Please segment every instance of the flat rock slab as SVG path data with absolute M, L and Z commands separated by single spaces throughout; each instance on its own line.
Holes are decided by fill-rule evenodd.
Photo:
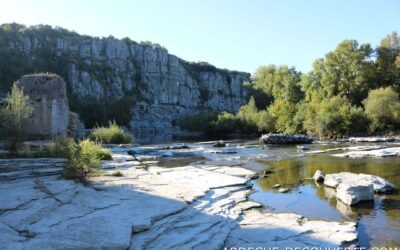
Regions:
M 341 157 L 359 158 L 364 157 L 390 157 L 399 156 L 400 154 L 400 147 L 389 147 L 387 148 L 374 149 L 358 150 L 351 150 L 348 152 L 337 154 L 335 154 L 332 156 Z
M 349 141 L 353 143 L 364 142 L 371 142 L 375 143 L 384 142 L 391 142 L 395 141 L 395 138 L 391 137 L 351 137 L 350 136 Z
M 348 222 L 331 222 L 308 220 L 299 215 L 291 213 L 261 213 L 256 210 L 251 210 L 244 213 L 243 217 L 238 226 L 233 229 L 227 238 L 226 243 L 226 247 L 241 247 L 245 248 L 256 247 L 277 247 L 281 249 L 286 249 L 289 247 L 325 247 L 348 246 L 353 245 L 357 240 L 357 234 L 356 223 Z
M 11 180 L 23 178 L 31 178 L 37 176 L 50 176 L 59 175 L 64 164 L 66 160 L 61 158 L 17 158 L 13 159 L 0 159 L 0 180 Z

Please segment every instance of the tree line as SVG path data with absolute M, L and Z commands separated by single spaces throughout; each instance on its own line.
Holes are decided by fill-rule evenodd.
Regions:
M 306 133 L 315 136 L 329 138 L 365 133 L 385 133 L 398 131 L 400 127 L 400 51 L 399 36 L 395 31 L 382 39 L 380 45 L 374 48 L 369 44 L 360 44 L 355 40 L 345 40 L 338 44 L 334 51 L 327 53 L 324 58 L 319 58 L 313 63 L 312 70 L 305 74 L 292 67 L 271 65 L 259 67 L 252 76 L 251 82 L 244 84 L 250 96 L 249 102 L 241 107 L 238 113 L 200 113 L 196 115 L 183 117 L 180 123 L 181 128 L 192 130 L 201 131 L 209 135 L 237 133 L 248 134 L 263 132 Z

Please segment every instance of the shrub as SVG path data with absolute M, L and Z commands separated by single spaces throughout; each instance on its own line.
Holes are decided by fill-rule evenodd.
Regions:
M 393 130 L 400 125 L 400 106 L 399 95 L 390 87 L 385 88 L 381 88 L 370 91 L 367 98 L 363 102 L 365 108 L 365 112 L 371 121 L 371 125 L 370 127 L 371 131 L 382 130 L 386 129 Z
M 211 135 L 215 135 L 228 134 L 243 132 L 247 130 L 244 122 L 236 116 L 233 114 L 226 112 L 224 112 L 219 115 L 218 116 L 216 121 L 212 121 L 209 128 L 206 132 Z
M 203 132 L 207 130 L 211 123 L 211 122 L 216 120 L 218 116 L 218 113 L 214 112 L 201 112 L 194 115 L 188 115 L 190 114 L 185 115 L 179 120 L 178 124 L 180 128 L 191 131 L 199 131 Z
M 32 113 L 33 109 L 28 102 L 29 97 L 24 95 L 22 89 L 18 88 L 18 87 L 15 83 L 12 88 L 10 93 L 6 96 L 6 106 L 0 110 L 0 117 L 1 123 L 0 127 L 1 131 L 1 136 L 8 141 L 10 150 L 14 153 L 17 149 L 17 144 L 21 142 L 25 139 L 25 131 L 23 127 Z
M 274 131 L 274 119 L 265 111 L 258 111 L 254 98 L 251 98 L 248 104 L 242 106 L 237 114 L 227 113 L 229 112 L 223 112 L 219 114 L 215 112 L 203 112 L 192 116 L 188 115 L 184 116 L 179 122 L 179 126 L 183 129 L 194 131 L 200 131 L 209 136 L 221 136 L 234 133 L 245 134 L 255 134 L 257 131 L 270 132 Z
M 89 140 L 83 140 L 78 144 L 69 143 L 67 148 L 64 149 L 68 152 L 67 161 L 64 167 L 63 171 L 63 175 L 67 177 L 79 179 L 82 181 L 86 180 L 88 175 L 98 175 L 102 173 L 101 159 L 111 159 L 111 153 L 107 150 L 101 148 L 101 146 Z
M 117 177 L 122 177 L 123 175 L 120 171 L 116 171 L 112 173 L 112 176 Z
M 71 151 L 77 144 L 74 139 L 70 138 L 65 135 L 55 137 L 52 141 L 53 142 L 53 146 L 49 148 L 48 153 L 47 151 L 48 156 L 52 156 L 59 157 L 67 158 L 69 155 Z
M 108 127 L 99 127 L 92 131 L 91 136 L 95 141 L 102 143 L 108 143 L 112 144 L 123 143 L 131 143 L 133 140 L 133 135 L 125 131 L 124 130 L 124 129 L 119 126 L 114 122 L 110 122 Z

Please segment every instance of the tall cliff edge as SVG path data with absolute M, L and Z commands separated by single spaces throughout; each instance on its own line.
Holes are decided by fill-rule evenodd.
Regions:
M 207 110 L 236 112 L 246 101 L 246 92 L 241 85 L 250 79 L 250 74 L 241 72 L 219 69 L 207 63 L 191 63 L 169 54 L 167 50 L 159 45 L 146 42 L 138 43 L 127 38 L 120 40 L 112 37 L 100 38 L 82 35 L 60 28 L 55 28 L 45 25 L 27 27 L 19 24 L 2 24 L 0 28 L 0 91 L 6 91 L 10 84 L 24 74 L 38 72 L 53 72 L 59 74 L 66 80 L 71 107 L 85 116 L 90 112 L 90 104 L 85 113 L 81 110 L 82 106 L 87 105 L 87 100 L 100 100 L 105 108 L 102 112 L 109 113 L 118 112 L 122 114 L 120 119 L 133 130 L 135 134 L 165 132 L 173 130 L 180 117 L 188 113 L 195 113 Z M 118 105 L 107 105 L 117 100 L 129 100 Z M 94 115 L 101 110 L 92 110 Z

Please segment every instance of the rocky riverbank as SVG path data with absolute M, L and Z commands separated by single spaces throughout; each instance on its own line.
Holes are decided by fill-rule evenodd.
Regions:
M 13 164 L 8 159 L 5 164 L 14 166 L 8 172 L 9 177 L 0 178 L 0 193 L 2 200 L 0 207 L 0 244 L 3 249 L 35 249 L 58 248 L 80 249 L 84 248 L 121 249 L 144 249 L 148 248 L 179 249 L 219 249 L 223 247 L 255 247 L 260 246 L 291 247 L 320 246 L 329 247 L 355 245 L 357 240 L 356 222 L 330 222 L 311 220 L 292 213 L 264 213 L 258 209 L 261 205 L 248 199 L 248 195 L 252 192 L 251 183 L 246 178 L 252 171 L 239 167 L 219 166 L 187 166 L 171 168 L 161 168 L 151 156 L 138 158 L 147 163 L 146 168 L 127 154 L 128 149 L 138 152 L 151 152 L 152 147 L 134 149 L 124 148 L 113 149 L 113 160 L 104 162 L 105 176 L 91 178 L 88 186 L 60 178 L 57 171 L 50 171 L 39 175 L 31 172 L 20 164 Z M 39 165 L 47 162 L 43 159 L 31 159 L 32 163 Z M 119 177 L 112 175 L 117 169 L 123 175 Z

